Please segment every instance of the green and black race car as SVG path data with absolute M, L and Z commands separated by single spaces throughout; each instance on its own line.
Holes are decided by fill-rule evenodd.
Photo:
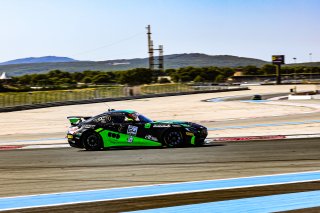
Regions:
M 112 147 L 171 147 L 194 146 L 200 146 L 204 144 L 207 136 L 207 128 L 198 124 L 180 121 L 153 121 L 144 116 L 143 115 L 131 110 L 110 110 L 106 112 L 93 117 L 73 116 L 68 117 L 71 124 L 68 131 L 67 136 L 70 146 L 80 148 L 84 148 L 87 150 L 99 150 Z

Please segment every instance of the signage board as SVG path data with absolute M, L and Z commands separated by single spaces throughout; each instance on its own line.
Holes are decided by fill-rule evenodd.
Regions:
M 281 64 L 285 64 L 285 56 L 283 55 L 273 55 L 272 58 L 272 63 L 275 64 L 279 64 L 277 65 Z

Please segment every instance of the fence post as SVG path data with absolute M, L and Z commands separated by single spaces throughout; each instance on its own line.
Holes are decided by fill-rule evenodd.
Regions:
M 33 100 L 32 92 L 27 93 L 29 94 L 28 99 L 30 100 L 28 101 L 31 106 L 33 102 L 32 98 Z
M 94 90 L 94 99 L 95 99 L 99 98 L 98 91 L 96 87 Z
M 69 92 L 69 96 L 68 94 L 69 98 L 68 96 L 69 101 L 72 101 L 73 100 L 72 96 L 73 92 L 72 90 L 67 91 Z

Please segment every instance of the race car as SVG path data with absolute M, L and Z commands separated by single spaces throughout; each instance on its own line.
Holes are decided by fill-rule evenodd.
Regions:
M 196 123 L 180 121 L 173 121 L 169 120 L 165 121 L 154 121 L 135 111 L 131 110 L 109 110 L 106 112 L 92 117 L 74 116 L 67 117 L 71 124 L 67 133 L 68 142 L 72 147 L 81 148 L 94 151 L 114 147 L 172 147 L 195 146 L 200 146 L 204 144 L 207 136 L 207 128 Z

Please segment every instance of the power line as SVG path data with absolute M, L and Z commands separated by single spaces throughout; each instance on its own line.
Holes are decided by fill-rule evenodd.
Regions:
M 127 37 L 122 39 L 109 44 L 98 47 L 94 49 L 89 50 L 75 54 L 72 56 L 77 56 L 86 54 L 100 50 L 114 45 L 121 43 L 125 41 L 130 40 L 134 38 L 139 36 L 140 35 L 144 34 L 146 32 L 140 32 L 138 33 L 137 33 L 129 37 Z

